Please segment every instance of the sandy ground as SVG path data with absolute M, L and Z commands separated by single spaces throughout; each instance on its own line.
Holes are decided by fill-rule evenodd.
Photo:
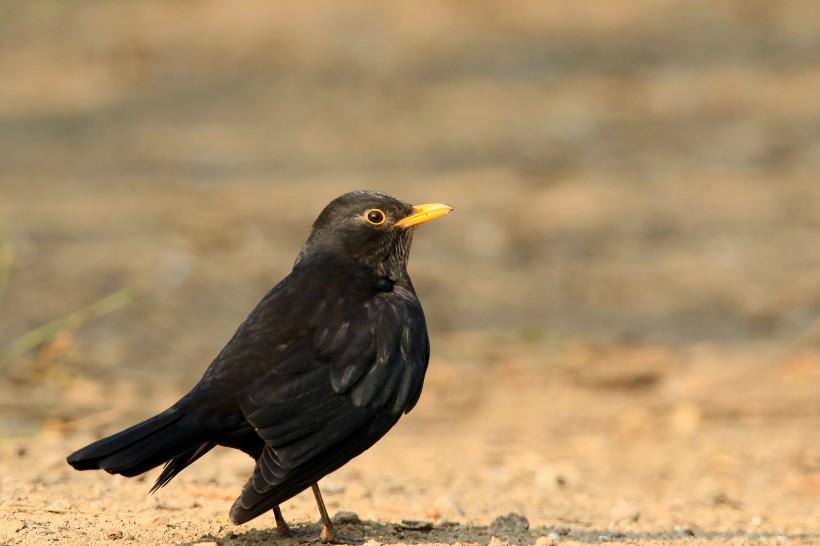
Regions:
M 360 521 L 341 527 L 346 534 L 386 544 L 491 543 L 492 539 L 522 545 L 544 540 L 564 544 L 616 541 L 637 544 L 820 544 L 820 449 L 817 393 L 820 377 L 817 354 L 766 346 L 729 351 L 706 345 L 685 351 L 629 344 L 591 346 L 575 341 L 552 351 L 478 333 L 440 339 L 421 405 L 377 446 L 321 483 L 331 512 L 355 511 Z M 76 473 L 63 462 L 66 453 L 122 425 L 119 409 L 93 414 L 73 422 L 54 422 L 35 435 L 3 441 L 0 453 L 3 463 L 0 539 L 3 544 L 107 544 L 114 540 L 137 544 L 256 544 L 293 542 L 272 535 L 273 517 L 264 516 L 240 528 L 227 521 L 227 511 L 253 466 L 244 455 L 224 449 L 207 456 L 154 496 L 146 494 L 153 476 L 130 480 L 98 473 Z M 319 531 L 313 497 L 306 492 L 284 505 L 284 513 L 297 527 Z M 94 394 L 99 387 L 83 377 L 62 387 L 79 397 Z M 162 407 L 152 400 L 139 408 L 147 413 Z M 496 520 L 511 513 L 526 518 L 526 524 L 515 518 Z
M 135 480 L 70 470 L 63 458 L 77 447 L 163 410 L 187 390 L 259 298 L 287 272 L 317 213 L 333 196 L 366 186 L 415 202 L 446 201 L 457 211 L 418 231 L 409 267 L 428 318 L 434 356 L 420 405 L 374 448 L 321 483 L 331 512 L 350 512 L 342 532 L 384 544 L 722 544 L 820 544 L 820 93 L 820 11 L 813 1 L 469 2 L 266 2 L 89 2 L 7 2 L 0 6 L 0 349 L 125 287 L 136 297 L 95 321 L 69 320 L 33 350 L 0 357 L 0 544 L 296 544 L 272 534 L 269 515 L 237 528 L 227 521 L 227 512 L 252 469 L 244 455 L 216 450 L 154 495 L 146 494 L 157 471 Z M 282 507 L 295 526 L 317 532 L 317 512 L 308 493 Z

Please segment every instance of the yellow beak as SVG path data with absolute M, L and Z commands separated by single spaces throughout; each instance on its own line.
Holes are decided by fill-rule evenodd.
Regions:
M 408 216 L 393 224 L 397 227 L 407 228 L 429 221 L 447 214 L 453 210 L 451 206 L 439 203 L 415 205 L 412 213 Z

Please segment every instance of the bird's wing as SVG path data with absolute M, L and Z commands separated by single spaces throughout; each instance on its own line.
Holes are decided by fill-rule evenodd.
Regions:
M 390 429 L 402 414 L 412 409 L 419 397 L 429 355 L 429 345 L 423 313 L 413 292 L 398 288 L 394 292 L 379 295 L 339 312 L 338 307 L 327 314 L 328 319 L 308 335 L 293 343 L 275 362 L 271 370 L 252 386 L 242 401 L 242 409 L 246 418 L 266 444 L 253 475 L 234 508 L 237 518 L 251 517 L 292 496 L 370 447 Z
M 395 293 L 378 295 L 345 310 L 333 309 L 314 331 L 293 343 L 276 361 L 269 372 L 256 382 L 242 401 L 242 409 L 247 420 L 274 451 L 284 468 L 294 467 L 337 443 L 357 434 L 372 434 L 367 425 L 379 414 L 399 415 L 410 410 L 418 399 L 429 356 L 429 346 L 423 314 L 415 296 L 410 292 L 407 298 Z

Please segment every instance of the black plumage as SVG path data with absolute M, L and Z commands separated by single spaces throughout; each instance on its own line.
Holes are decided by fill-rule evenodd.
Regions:
M 323 539 L 335 539 L 316 484 L 321 479 L 373 445 L 415 405 L 419 397 L 429 357 L 429 344 L 423 311 L 406 270 L 414 226 L 449 212 L 451 207 L 439 204 L 413 206 L 381 192 L 359 191 L 343 195 L 330 203 L 320 214 L 289 275 L 273 288 L 248 316 L 193 389 L 169 409 L 152 418 L 76 451 L 67 460 L 77 470 L 97 469 L 132 477 L 165 463 L 152 491 L 167 484 L 175 475 L 217 445 L 240 449 L 256 459 L 254 471 L 229 513 L 233 523 L 244 523 L 273 508 L 280 530 L 287 529 L 277 505 L 312 486 L 324 521 Z

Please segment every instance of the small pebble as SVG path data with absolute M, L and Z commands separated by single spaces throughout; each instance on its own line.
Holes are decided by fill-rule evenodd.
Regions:
M 674 530 L 676 533 L 692 537 L 696 536 L 695 535 L 695 531 L 690 528 L 678 526 L 674 526 Z
M 622 532 L 617 532 L 612 534 L 610 538 L 613 540 L 622 540 L 626 538 L 626 534 Z
M 332 519 L 333 523 L 342 524 L 357 524 L 362 523 L 357 513 L 348 511 L 339 511 L 334 515 Z
M 490 530 L 496 533 L 500 531 L 525 531 L 529 529 L 529 522 L 525 516 L 515 513 L 511 513 L 505 516 L 497 516 L 490 525 Z
M 598 538 L 599 542 L 620 541 L 626 538 L 625 534 L 621 532 L 616 532 L 609 535 L 599 535 Z
M 400 527 L 401 529 L 417 531 L 427 531 L 432 530 L 433 526 L 432 522 L 421 520 L 402 520 Z
M 115 529 L 112 528 L 107 531 L 106 536 L 109 540 L 117 540 L 123 538 L 124 534 L 121 530 Z

